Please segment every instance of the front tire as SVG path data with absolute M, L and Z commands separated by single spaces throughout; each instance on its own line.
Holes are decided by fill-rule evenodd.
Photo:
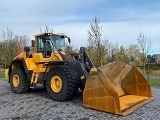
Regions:
M 53 100 L 60 101 L 66 101 L 72 99 L 76 94 L 78 90 L 78 77 L 76 72 L 70 67 L 66 65 L 59 65 L 61 66 L 56 66 L 49 71 L 47 75 L 46 83 L 46 87 L 48 92 Z
M 29 88 L 30 82 L 28 81 L 27 80 L 23 70 L 21 67 L 16 67 L 18 68 L 14 68 L 11 73 L 10 78 L 10 82 L 11 88 L 13 92 L 21 94 L 21 93 L 25 93 L 29 91 Z

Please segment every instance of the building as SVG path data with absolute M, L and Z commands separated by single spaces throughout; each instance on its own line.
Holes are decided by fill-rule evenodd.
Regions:
M 160 54 L 153 54 L 153 58 L 155 62 L 156 63 L 160 63 Z

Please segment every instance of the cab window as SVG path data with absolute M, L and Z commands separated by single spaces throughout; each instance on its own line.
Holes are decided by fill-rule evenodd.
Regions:
M 44 52 L 44 44 L 41 37 L 37 37 L 37 52 Z

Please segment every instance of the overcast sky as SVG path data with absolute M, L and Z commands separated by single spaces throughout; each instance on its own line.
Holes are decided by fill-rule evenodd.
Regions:
M 100 26 L 102 26 L 103 32 L 103 37 L 108 39 L 111 43 L 117 43 L 120 45 L 128 46 L 128 45 L 137 43 L 137 37 L 140 32 L 144 33 L 149 37 L 152 42 L 152 47 L 150 51 L 150 54 L 160 53 L 160 0 L 0 0 L 0 31 L 4 30 L 8 27 L 13 30 L 14 34 L 23 35 L 27 35 L 30 39 L 34 39 L 33 35 L 40 32 L 40 28 L 44 28 L 45 25 L 52 27 L 55 33 L 64 33 L 71 37 L 72 43 L 74 47 L 86 46 L 87 42 L 87 31 L 89 28 L 89 24 L 96 15 L 100 20 Z

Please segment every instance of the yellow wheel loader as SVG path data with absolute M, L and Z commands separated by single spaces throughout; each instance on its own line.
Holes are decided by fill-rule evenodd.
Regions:
M 53 100 L 60 101 L 64 101 L 72 99 L 76 94 L 79 88 L 83 91 L 83 105 L 85 108 L 89 108 L 103 111 L 121 115 L 126 115 L 130 113 L 141 106 L 147 103 L 153 99 L 150 85 L 141 73 L 135 67 L 124 62 L 119 62 L 110 64 L 97 68 L 94 65 L 86 52 L 84 47 L 81 47 L 79 53 L 75 54 L 68 54 L 64 52 L 65 48 L 65 39 L 68 39 L 68 42 L 70 42 L 70 38 L 63 34 L 44 33 L 35 35 L 35 40 L 32 41 L 33 50 L 31 52 L 29 47 L 25 47 L 23 52 L 14 58 L 9 68 L 5 72 L 5 78 L 7 79 L 11 86 L 12 91 L 16 93 L 25 93 L 29 91 L 29 89 L 36 87 L 36 84 L 43 84 L 46 89 Z

